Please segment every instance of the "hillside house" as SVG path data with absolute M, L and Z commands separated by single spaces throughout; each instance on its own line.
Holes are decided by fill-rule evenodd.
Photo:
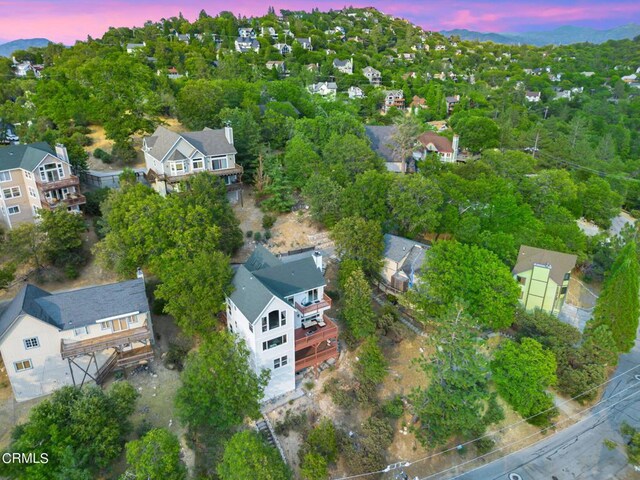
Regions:
M 377 86 L 381 86 L 381 72 L 372 67 L 368 66 L 363 69 L 362 73 L 367 79 L 371 85 Z
M 325 313 L 332 307 L 332 302 L 325 292 L 326 282 L 323 275 L 322 257 L 318 251 L 304 258 L 286 263 L 276 257 L 265 248 L 259 245 L 247 261 L 237 269 L 233 279 L 233 292 L 227 299 L 227 308 L 223 317 L 229 330 L 245 341 L 250 353 L 250 362 L 257 374 L 264 369 L 271 370 L 271 378 L 265 390 L 264 400 L 273 399 L 294 390 L 296 386 L 296 374 L 308 368 L 315 368 L 326 361 L 335 362 L 338 357 L 338 327 Z
M 126 46 L 126 52 L 129 54 L 133 54 L 135 53 L 146 46 L 146 45 L 145 41 L 141 43 L 128 43 Z
M 250 27 L 242 27 L 238 29 L 238 36 L 243 39 L 252 39 L 256 38 L 256 34 L 254 29 Z
M 344 74 L 351 75 L 353 74 L 353 63 L 351 59 L 343 60 L 335 59 L 333 61 L 333 68 Z
M 403 110 L 405 107 L 404 91 L 400 90 L 391 90 L 385 92 L 385 98 L 382 111 L 386 114 L 390 109 L 394 107 Z
M 50 210 L 64 208 L 70 211 L 80 213 L 80 207 L 86 203 L 86 198 L 80 192 L 80 179 L 72 173 L 67 150 L 63 145 L 58 144 L 53 151 L 47 143 L 41 142 L 25 145 L 11 145 L 0 148 L 0 222 L 10 229 L 22 223 L 32 223 L 37 221 L 40 209 Z
M 516 264 L 512 272 L 521 289 L 520 302 L 528 312 L 538 308 L 548 313 L 558 315 L 564 303 L 571 276 L 571 272 L 575 267 L 577 256 L 523 245 L 520 248 Z
M 300 44 L 302 48 L 309 51 L 313 50 L 311 39 L 310 37 L 308 38 L 298 38 L 294 39 Z
M 279 72 L 283 73 L 286 71 L 285 62 L 283 61 L 267 61 L 265 65 L 268 70 L 272 70 L 274 69 L 278 71 Z
M 100 385 L 112 370 L 148 362 L 153 358 L 152 346 L 154 338 L 150 311 L 145 291 L 144 279 L 139 279 L 57 293 L 50 293 L 30 284 L 25 285 L 11 301 L 0 306 L 0 350 L 16 401 L 23 401 L 49 394 L 65 385 L 81 386 L 90 380 Z
M 242 53 L 246 53 L 252 51 L 257 53 L 260 49 L 260 43 L 254 38 L 237 37 L 235 41 L 235 51 Z
M 446 163 L 454 163 L 457 161 L 457 157 L 459 142 L 459 136 L 454 134 L 452 143 L 448 138 L 431 131 L 427 131 L 419 136 L 417 140 L 421 148 L 417 153 L 418 157 L 417 159 L 424 159 L 429 153 L 437 153 L 439 160 Z
M 291 53 L 291 48 L 288 44 L 284 43 L 277 43 L 272 46 L 283 56 L 287 55 Z
M 416 241 L 390 234 L 385 234 L 384 239 L 385 247 L 383 256 L 384 258 L 384 263 L 381 275 L 384 284 L 395 293 L 404 293 L 419 282 L 419 276 L 425 259 L 425 255 L 431 246 Z
M 525 100 L 529 102 L 533 102 L 536 103 L 540 101 L 541 99 L 541 94 L 540 92 L 526 91 L 525 94 Z
M 412 113 L 417 115 L 419 111 L 428 109 L 429 108 L 425 99 L 416 95 L 414 95 L 410 104 L 409 103 L 409 108 Z
M 234 146 L 233 129 L 229 126 L 217 130 L 206 128 L 201 131 L 176 133 L 160 125 L 151 136 L 143 138 L 142 150 L 144 154 L 146 166 L 146 178 L 155 190 L 164 195 L 175 190 L 180 182 L 187 179 L 192 175 L 205 171 L 221 177 L 226 185 L 229 192 L 230 200 L 234 201 L 238 199 L 238 191 L 241 186 L 242 166 L 236 164 L 235 160 L 236 150 Z
M 447 106 L 447 109 L 448 113 L 451 113 L 455 107 L 456 106 L 460 103 L 460 95 L 455 95 L 453 96 L 448 96 L 445 98 Z
M 385 160 L 385 164 L 387 171 L 397 173 L 407 173 L 415 171 L 415 160 L 411 155 L 407 158 L 403 159 L 398 158 L 397 152 L 398 146 L 394 139 L 398 129 L 395 125 L 383 126 L 368 126 L 365 126 L 365 132 L 370 141 L 372 149 L 381 157 Z
M 274 27 L 268 26 L 270 27 L 261 27 L 261 35 L 265 37 L 269 37 L 273 39 L 273 40 L 277 40 L 278 36 L 278 35 Z
M 360 87 L 355 86 L 351 86 L 348 90 L 348 95 L 349 99 L 360 99 L 365 98 L 365 95 L 363 91 Z
M 337 84 L 334 82 L 319 82 L 321 83 L 312 84 L 307 87 L 309 92 L 312 94 L 319 95 L 326 98 L 333 99 L 336 97 L 337 91 Z

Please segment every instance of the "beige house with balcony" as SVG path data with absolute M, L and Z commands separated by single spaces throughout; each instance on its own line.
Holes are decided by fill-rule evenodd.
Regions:
M 144 154 L 147 172 L 146 176 L 148 181 L 160 194 L 165 195 L 175 190 L 180 182 L 195 174 L 206 171 L 221 177 L 226 185 L 232 200 L 237 199 L 238 191 L 241 186 L 242 166 L 236 164 L 235 160 L 236 150 L 234 146 L 233 129 L 229 126 L 219 129 L 206 128 L 201 131 L 176 133 L 160 125 L 151 137 L 144 137 L 142 149 Z
M 278 397 L 296 389 L 296 374 L 308 368 L 314 369 L 324 362 L 335 362 L 338 357 L 338 327 L 325 313 L 332 307 L 331 298 L 326 295 L 321 253 L 315 251 L 309 256 L 291 261 L 285 261 L 276 257 L 264 247 L 258 246 L 246 263 L 237 268 L 233 281 L 234 290 L 227 299 L 227 308 L 223 318 L 229 330 L 245 341 L 250 353 L 250 363 L 257 373 L 264 369 L 270 370 L 271 376 L 264 395 L 265 400 Z
M 80 179 L 72 173 L 66 148 L 58 143 L 53 151 L 47 143 L 41 142 L 25 145 L 12 145 L 0 148 L 0 221 L 10 229 L 21 223 L 36 221 L 42 208 L 49 210 L 61 208 L 80 213 L 80 206 L 86 203 L 85 197 L 80 192 Z
M 23 401 L 49 394 L 65 385 L 81 386 L 90 380 L 100 385 L 111 371 L 146 362 L 153 358 L 152 344 L 154 339 L 149 307 L 143 278 L 133 280 L 63 292 L 51 293 L 30 284 L 25 285 L 12 301 L 0 305 L 0 351 L 16 400 Z

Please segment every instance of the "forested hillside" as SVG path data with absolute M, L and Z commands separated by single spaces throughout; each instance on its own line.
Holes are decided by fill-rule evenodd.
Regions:
M 546 49 L 449 40 L 373 10 L 350 9 L 328 13 L 272 12 L 261 18 L 237 18 L 225 11 L 214 18 L 203 12 L 193 24 L 182 18 L 171 18 L 136 29 L 111 28 L 103 37 L 66 48 L 61 45 L 16 52 L 18 59 L 45 64 L 41 79 L 12 77 L 10 61 L 2 61 L 1 118 L 18 125 L 22 141 L 65 142 L 77 169 L 82 170 L 89 125 L 101 125 L 115 144 L 113 153 L 124 159 L 132 157 L 131 135 L 152 131 L 165 117 L 176 117 L 187 128 L 219 127 L 228 120 L 234 126 L 239 161 L 251 175 L 258 169 L 257 188 L 265 188 L 267 210 L 289 210 L 301 191 L 318 220 L 330 226 L 344 216 L 358 215 L 381 222 L 384 230 L 417 237 L 427 232 L 453 233 L 461 241 L 481 244 L 511 264 L 521 243 L 577 253 L 584 259 L 590 247 L 574 221 L 582 216 L 606 229 L 621 206 L 629 210 L 640 209 L 640 92 L 632 82 L 620 80 L 640 67 L 639 39 L 611 42 L 599 45 L 582 44 Z M 466 165 L 456 166 L 425 162 L 418 177 L 397 178 L 386 174 L 382 160 L 372 151 L 363 126 L 405 123 L 404 134 L 430 129 L 427 121 L 447 119 L 445 135 L 460 134 L 460 145 L 470 156 Z M 381 113 L 385 89 L 401 89 L 407 104 L 415 95 L 424 99 L 427 107 L 407 116 L 395 106 Z M 239 27 L 251 27 L 255 30 L 260 50 L 241 53 L 233 50 Z M 335 80 L 339 94 L 334 102 L 309 93 L 306 87 L 313 82 Z M 381 71 L 381 87 L 371 86 L 361 71 L 367 65 Z M 340 73 L 332 64 L 334 59 L 353 59 L 353 74 Z M 365 98 L 349 100 L 345 93 L 349 86 L 361 86 Z M 286 71 L 266 68 L 267 61 L 284 60 Z M 459 95 L 461 100 L 449 113 L 445 97 Z M 273 45 L 280 43 L 291 45 L 291 52 L 283 57 Z M 540 92 L 540 102 L 526 101 L 526 91 Z M 312 50 L 304 49 L 297 38 L 310 38 Z M 181 78 L 167 78 L 171 67 Z

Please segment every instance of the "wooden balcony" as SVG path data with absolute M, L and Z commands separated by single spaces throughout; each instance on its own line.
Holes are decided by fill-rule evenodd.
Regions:
M 151 345 L 144 345 L 144 346 L 119 353 L 116 364 L 117 368 L 123 368 L 139 364 L 150 360 L 154 358 L 154 353 Z
M 331 308 L 332 304 L 331 298 L 324 293 L 322 300 L 312 304 L 308 305 L 302 305 L 296 302 L 295 306 L 298 311 L 304 315 L 306 315 L 319 312 L 321 309 Z
M 61 353 L 62 359 L 69 358 L 85 354 L 102 351 L 106 349 L 113 348 L 136 342 L 151 340 L 151 332 L 146 326 L 125 330 L 84 340 L 76 341 L 61 339 Z
M 66 208 L 66 207 L 86 204 L 86 198 L 83 194 L 73 193 L 68 195 L 65 199 L 59 200 L 50 200 L 45 197 L 41 199 L 42 206 L 44 209 L 51 210 L 62 207 Z
M 214 175 L 219 176 L 241 175 L 243 172 L 243 167 L 240 165 L 235 165 L 234 167 L 230 168 L 211 170 L 201 170 L 189 172 L 179 175 L 165 175 L 165 180 L 170 183 L 178 183 L 189 178 L 191 176 L 195 174 L 203 172 L 207 172 Z M 159 178 L 163 177 L 159 174 Z
M 302 328 L 295 329 L 295 351 L 299 351 L 309 347 L 313 347 L 329 339 L 338 339 L 338 326 L 325 315 L 323 315 L 323 319 L 326 325 L 323 327 L 316 325 L 308 329 Z
M 310 348 L 305 351 L 296 353 L 295 371 L 296 373 L 308 367 L 315 367 L 323 362 L 333 358 L 338 359 L 338 344 L 336 340 L 329 345 L 325 344 L 321 345 L 316 349 Z
M 58 180 L 52 181 L 43 181 L 36 177 L 36 182 L 38 189 L 42 192 L 75 186 L 79 187 L 80 181 L 79 177 L 72 175 Z

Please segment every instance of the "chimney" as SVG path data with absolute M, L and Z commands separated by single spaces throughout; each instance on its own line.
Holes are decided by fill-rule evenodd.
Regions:
M 144 281 L 144 275 L 143 270 L 139 267 L 138 266 L 136 273 L 136 277 L 139 279 L 143 279 Z
M 322 253 L 319 251 L 314 251 L 313 255 L 313 259 L 316 266 L 322 273 L 323 270 L 323 264 Z
M 66 147 L 62 144 L 59 143 L 55 145 L 55 149 L 57 157 L 69 163 L 69 159 Z
M 228 142 L 232 145 L 234 145 L 233 130 L 229 121 L 225 122 L 224 132 Z
M 453 152 L 453 157 L 452 161 L 455 162 L 457 161 L 457 157 L 459 145 L 459 135 L 455 134 L 453 136 L 452 146 Z

